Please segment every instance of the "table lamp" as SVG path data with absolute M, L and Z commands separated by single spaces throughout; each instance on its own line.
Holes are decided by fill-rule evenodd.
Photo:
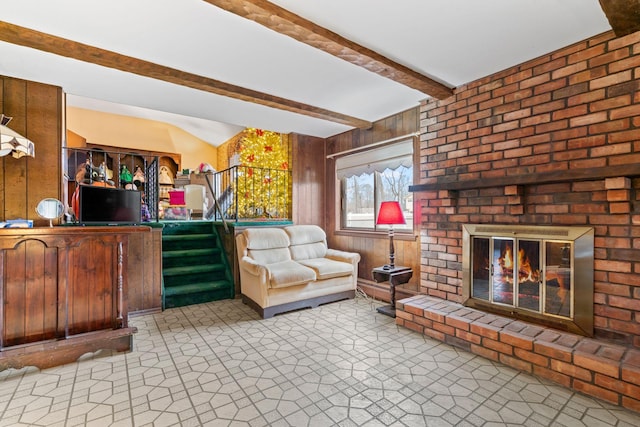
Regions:
M 389 248 L 389 252 L 390 264 L 384 266 L 385 269 L 389 269 L 391 270 L 395 268 L 394 259 L 395 257 L 394 252 L 394 245 L 393 240 L 394 234 L 393 225 L 406 224 L 399 202 L 395 201 L 385 201 L 381 203 L 377 218 L 376 225 L 389 225 L 389 239 L 390 243 Z

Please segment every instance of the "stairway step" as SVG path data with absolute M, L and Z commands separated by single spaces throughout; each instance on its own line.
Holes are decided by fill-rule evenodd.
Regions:
M 225 266 L 222 264 L 208 264 L 204 265 L 200 265 L 188 266 L 177 267 L 163 268 L 163 275 L 167 277 L 183 275 L 192 274 L 200 274 L 210 272 L 219 272 L 225 270 Z
M 221 280 L 217 281 L 203 282 L 196 283 L 192 283 L 184 285 L 177 286 L 165 287 L 164 292 L 166 297 L 169 297 L 177 295 L 182 295 L 213 291 L 220 290 L 224 290 L 230 286 L 229 281 L 225 280 Z
M 201 233 L 199 234 L 177 234 L 163 235 L 162 238 L 163 242 L 167 241 L 168 242 L 176 241 L 193 240 L 204 240 L 215 239 L 215 235 L 211 233 Z
M 207 265 L 221 262 L 222 250 L 218 248 L 205 248 L 201 249 L 184 249 L 169 251 L 163 251 L 162 257 L 163 269 L 168 269 L 176 267 L 181 267 L 203 265 Z
M 207 233 L 211 233 L 213 225 L 210 221 L 181 221 L 179 222 L 165 222 L 163 230 L 163 235 L 181 235 L 194 233 L 198 234 Z
M 163 236 L 162 240 L 163 248 L 163 252 L 169 252 L 178 250 L 201 249 L 216 247 L 217 243 L 216 236 L 213 234 L 194 234 L 192 235 L 175 235 Z
M 222 251 L 218 248 L 204 248 L 202 249 L 190 249 L 170 250 L 170 249 L 163 251 L 162 255 L 163 259 L 175 258 L 196 257 L 210 255 L 217 255 Z

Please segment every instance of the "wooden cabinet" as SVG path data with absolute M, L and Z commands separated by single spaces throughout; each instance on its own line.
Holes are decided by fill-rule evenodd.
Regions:
M 44 368 L 74 361 L 82 354 L 108 348 L 122 351 L 130 349 L 134 328 L 129 328 L 127 316 L 128 262 L 129 238 L 140 233 L 150 233 L 150 227 L 53 227 L 55 228 L 0 229 L 0 364 L 0 370 L 31 365 Z

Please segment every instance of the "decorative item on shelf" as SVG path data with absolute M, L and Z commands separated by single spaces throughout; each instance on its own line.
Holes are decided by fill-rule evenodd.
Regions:
M 159 189 L 159 198 L 162 199 L 168 199 L 169 197 L 169 192 L 170 188 L 169 187 L 165 185 L 161 185 Z
M 5 116 L 4 114 L 0 114 L 0 157 L 10 154 L 15 158 L 19 158 L 25 156 L 35 157 L 35 147 L 33 142 L 6 126 L 12 119 L 12 117 Z
M 389 238 L 390 242 L 389 249 L 390 264 L 384 266 L 385 269 L 394 269 L 395 265 L 395 259 L 393 238 L 394 234 L 393 225 L 407 224 L 406 222 L 400 206 L 399 202 L 395 201 L 385 201 L 381 203 L 376 224 L 379 225 L 389 225 Z
M 100 167 L 96 167 L 92 165 L 88 158 L 84 164 L 80 166 L 76 173 L 76 182 L 82 184 L 87 184 L 96 185 L 107 186 L 114 187 L 114 182 L 108 179 L 104 170 Z
M 120 175 L 120 179 L 121 183 L 131 183 L 133 178 L 132 173 L 128 170 L 127 166 L 123 164 L 124 165 L 121 165 Z
M 112 180 L 113 178 L 113 172 L 112 170 L 108 168 L 107 164 L 103 161 L 100 166 L 99 168 L 100 170 L 100 174 L 107 180 Z
M 171 171 L 168 167 L 163 165 L 164 166 L 160 166 L 159 173 L 159 184 L 166 185 L 173 185 L 174 181 L 171 175 Z
M 140 187 L 144 184 L 145 180 L 145 176 L 143 171 L 142 168 L 138 165 L 136 165 L 136 167 L 135 171 L 133 175 L 133 183 L 136 187 Z

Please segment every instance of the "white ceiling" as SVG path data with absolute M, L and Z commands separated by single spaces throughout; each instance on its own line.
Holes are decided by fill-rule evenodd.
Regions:
M 374 121 L 418 105 L 427 95 L 356 66 L 200 0 L 0 0 L 0 19 L 6 22 L 188 72 L 370 121 Z M 598 0 L 296 0 L 272 0 L 278 5 L 414 70 L 452 87 L 458 86 L 611 29 Z M 71 106 L 159 120 L 174 124 L 214 145 L 222 143 L 245 127 L 257 127 L 285 133 L 293 132 L 321 137 L 327 137 L 349 130 L 348 126 L 221 96 L 0 41 L 0 74 L 61 86 L 68 95 L 67 104 Z

